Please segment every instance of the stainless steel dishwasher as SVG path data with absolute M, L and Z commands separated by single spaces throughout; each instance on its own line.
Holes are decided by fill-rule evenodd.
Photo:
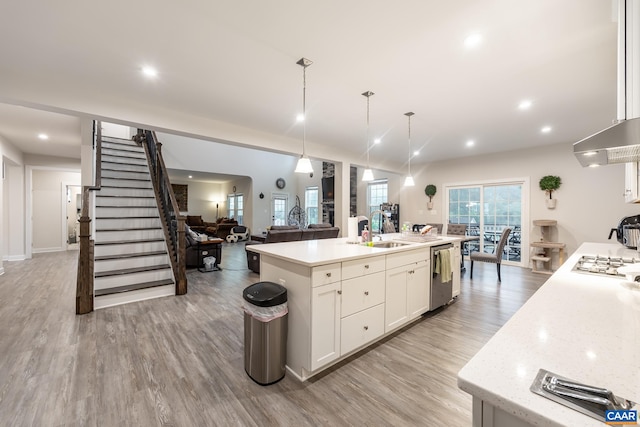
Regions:
M 431 247 L 431 277 L 430 298 L 429 311 L 433 310 L 446 304 L 452 299 L 452 277 L 448 280 L 444 281 L 441 272 L 440 274 L 441 269 L 436 269 L 436 265 L 442 266 L 442 259 L 437 258 L 445 256 L 449 257 L 450 269 L 455 268 L 449 249 L 453 247 L 453 243 L 451 243 Z M 444 251 L 442 254 L 439 252 Z

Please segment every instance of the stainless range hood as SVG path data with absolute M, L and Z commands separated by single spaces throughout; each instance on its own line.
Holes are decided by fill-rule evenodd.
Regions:
M 574 143 L 574 153 L 579 162 L 584 166 L 593 166 L 640 161 L 640 118 L 634 118 L 622 121 L 582 140 Z

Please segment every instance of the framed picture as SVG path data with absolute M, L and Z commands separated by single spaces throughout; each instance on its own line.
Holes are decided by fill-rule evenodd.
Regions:
M 188 185 L 175 184 L 171 184 L 173 192 L 174 192 L 179 209 L 182 212 L 188 212 Z

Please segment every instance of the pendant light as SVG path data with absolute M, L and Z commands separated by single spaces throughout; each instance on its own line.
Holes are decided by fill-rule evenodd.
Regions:
M 409 155 L 408 160 L 408 174 L 405 179 L 404 186 L 415 186 L 414 180 L 411 174 L 411 127 L 410 122 L 411 124 L 411 117 L 415 114 L 412 112 L 408 112 L 404 115 L 408 117 L 408 146 L 409 152 L 408 150 Z
M 361 94 L 367 98 L 367 113 L 366 117 L 367 127 L 366 148 L 367 164 L 363 174 L 362 181 L 364 182 L 373 181 L 374 179 L 373 173 L 370 167 L 369 156 L 370 146 L 369 141 L 370 137 L 369 116 L 369 108 L 370 96 L 374 95 L 374 93 L 370 91 L 367 91 Z
M 309 158 L 306 154 L 305 150 L 306 128 L 306 68 L 312 64 L 313 62 L 303 57 L 295 63 L 303 67 L 303 101 L 302 105 L 303 109 L 302 113 L 303 127 L 302 154 L 300 158 L 297 163 L 295 171 L 297 173 L 313 173 L 313 169 Z

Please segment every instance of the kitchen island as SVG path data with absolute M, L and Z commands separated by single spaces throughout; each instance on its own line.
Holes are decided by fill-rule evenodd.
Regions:
M 430 308 L 431 263 L 430 247 L 453 243 L 451 264 L 453 297 L 460 293 L 460 257 L 460 238 L 443 236 L 436 240 L 421 243 L 401 241 L 401 234 L 385 234 L 385 247 L 372 247 L 359 244 L 348 244 L 346 238 L 301 241 L 247 246 L 248 250 L 260 253 L 260 280 L 281 284 L 287 288 L 289 313 L 287 351 L 287 370 L 302 381 L 307 379 L 417 319 Z
M 578 382 L 612 390 L 616 395 L 636 402 L 640 402 L 640 289 L 637 283 L 631 283 L 622 278 L 574 271 L 573 267 L 583 254 L 617 257 L 639 258 L 638 252 L 627 249 L 617 244 L 584 243 L 564 264 L 491 339 L 467 364 L 458 374 L 458 386 L 473 396 L 473 427 L 534 426 L 602 426 L 603 423 L 544 397 L 533 393 L 529 389 L 540 368 Z

